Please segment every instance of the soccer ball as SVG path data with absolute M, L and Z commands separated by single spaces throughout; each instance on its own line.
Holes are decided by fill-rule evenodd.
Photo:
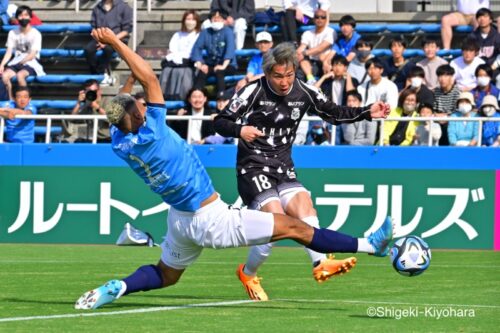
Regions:
M 395 270 L 402 275 L 411 277 L 412 276 L 420 275 L 429 267 L 431 259 L 431 250 L 425 241 L 418 237 L 411 235 L 396 241 L 390 251 L 390 256 L 392 264 Z

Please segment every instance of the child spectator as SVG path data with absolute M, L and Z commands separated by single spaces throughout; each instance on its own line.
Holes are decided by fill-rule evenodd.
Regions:
M 315 83 L 316 87 L 321 89 L 326 95 L 333 102 L 339 105 L 346 105 L 347 100 L 347 96 L 346 92 L 356 89 L 358 85 L 357 80 L 352 78 L 347 72 L 348 62 L 346 58 L 340 55 L 337 55 L 332 58 L 332 70 L 321 77 L 319 81 Z
M 405 41 L 401 37 L 397 37 L 392 39 L 390 43 L 390 48 L 393 56 L 387 59 L 384 65 L 384 76 L 387 76 L 390 80 L 394 82 L 400 91 L 405 88 L 406 84 L 406 80 L 409 72 L 416 64 L 408 59 L 405 59 L 403 54 L 405 50 L 407 45 Z
M 475 73 L 476 78 L 477 82 L 477 87 L 471 91 L 474 97 L 476 103 L 476 107 L 479 108 L 482 104 L 483 98 L 487 95 L 492 95 L 498 98 L 499 96 L 499 91 L 497 87 L 492 83 L 493 71 L 488 64 L 482 64 L 477 67 Z
M 478 28 L 472 33 L 470 37 L 476 39 L 479 45 L 479 52 L 478 56 L 484 60 L 490 66 L 495 60 L 500 51 L 500 35 L 493 25 L 494 18 L 493 17 L 493 13 L 487 8 L 482 8 L 477 11 L 476 15 L 476 19 L 478 23 Z
M 355 50 L 355 46 L 357 42 L 361 37 L 361 35 L 355 31 L 356 23 L 355 19 L 350 15 L 346 15 L 340 18 L 339 25 L 341 31 L 341 35 L 337 42 L 334 44 L 333 49 L 335 55 L 340 55 L 346 58 L 348 62 L 352 61 L 356 55 Z
M 260 53 L 253 56 L 248 63 L 246 76 L 241 80 L 237 84 L 235 88 L 236 92 L 248 83 L 257 79 L 264 75 L 262 67 L 262 63 L 264 54 L 268 52 L 273 46 L 273 42 L 271 34 L 265 31 L 264 31 L 257 34 L 255 39 L 256 45 L 260 52 Z
M 438 146 L 442 134 L 441 127 L 438 123 L 429 121 L 427 120 L 418 123 L 415 134 L 414 141 L 414 145 L 429 146 L 429 136 L 431 136 L 431 146 Z M 432 105 L 424 104 L 420 104 L 418 108 L 418 115 L 421 117 L 433 117 L 433 109 Z
M 455 77 L 456 83 L 460 91 L 470 91 L 476 87 L 477 83 L 475 74 L 476 68 L 480 65 L 486 63 L 482 59 L 478 57 L 479 45 L 476 39 L 468 38 L 462 44 L 462 56 L 459 57 L 451 61 L 450 65 L 454 68 L 455 72 Z
M 420 105 L 421 103 L 425 104 L 432 105 L 434 104 L 434 95 L 432 91 L 424 84 L 425 80 L 425 74 L 423 68 L 418 66 L 414 66 L 410 71 L 408 75 L 408 79 L 407 86 L 415 90 L 417 94 L 417 101 Z
M 6 102 L 0 109 L 0 116 L 6 119 L 5 122 L 5 142 L 18 143 L 34 143 L 34 126 L 35 122 L 34 119 L 16 119 L 15 115 L 28 115 L 37 114 L 37 108 L 31 104 L 30 90 L 26 87 L 18 87 L 16 90 L 14 100 Z
M 366 106 L 375 102 L 376 101 L 382 101 L 389 104 L 392 110 L 397 107 L 398 95 L 398 89 L 394 82 L 382 76 L 384 69 L 383 63 L 377 58 L 374 58 L 367 61 L 365 65 L 369 78 L 363 85 L 359 85 L 357 89 L 363 99 L 363 106 Z
M 373 145 L 375 141 L 377 130 L 377 122 L 364 120 L 362 121 L 356 122 L 348 124 L 346 123 L 341 124 L 342 133 L 345 144 L 358 146 L 365 145 Z M 355 90 L 351 90 L 346 93 L 347 106 L 352 107 L 362 107 L 362 96 Z
M 350 63 L 348 67 L 348 73 L 354 78 L 361 84 L 365 83 L 369 79 L 368 74 L 365 67 L 366 62 L 374 56 L 371 53 L 374 44 L 367 40 L 359 39 L 356 43 L 355 50 L 356 56 Z
M 425 85 L 431 90 L 433 90 L 439 85 L 438 82 L 436 71 L 439 66 L 449 63 L 447 61 L 437 55 L 439 48 L 437 40 L 429 38 L 425 38 L 422 43 L 422 45 L 425 55 L 425 59 L 417 62 L 416 66 L 423 68 L 425 76 Z

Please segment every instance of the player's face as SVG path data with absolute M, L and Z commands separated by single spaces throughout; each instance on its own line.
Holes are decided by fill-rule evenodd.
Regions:
M 28 92 L 26 91 L 20 91 L 15 94 L 15 102 L 17 106 L 18 107 L 22 109 L 23 109 L 28 105 L 30 101 L 30 97 Z
M 272 89 L 280 95 L 286 95 L 291 88 L 295 78 L 295 67 L 291 63 L 287 64 L 279 65 L 281 64 L 274 65 L 270 74 L 265 76 L 267 79 Z
M 145 114 L 147 105 L 145 100 L 144 98 L 140 98 L 136 100 L 136 105 L 138 110 L 143 114 Z
M 196 90 L 192 92 L 189 98 L 189 102 L 191 105 L 193 109 L 198 110 L 202 109 L 207 100 L 207 98 L 202 91 L 198 90 Z

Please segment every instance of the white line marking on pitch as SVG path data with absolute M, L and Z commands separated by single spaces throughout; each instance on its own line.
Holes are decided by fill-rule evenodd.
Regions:
M 126 310 L 103 312 L 99 312 L 81 313 L 53 315 L 39 316 L 22 317 L 0 318 L 0 322 L 26 321 L 37 320 L 55 319 L 66 318 L 89 317 L 103 316 L 114 315 L 129 314 L 142 313 L 155 312 L 177 310 L 191 308 L 198 308 L 216 306 L 225 306 L 243 304 L 256 302 L 251 300 L 240 300 L 238 301 L 234 301 L 218 302 L 208 303 L 194 304 L 178 306 L 167 306 L 147 308 Z
M 423 306 L 448 307 L 465 307 L 488 308 L 500 308 L 500 306 L 496 305 L 464 304 L 443 304 L 421 303 L 395 302 L 371 301 L 343 300 L 333 299 L 329 300 L 307 299 L 274 299 L 274 301 L 294 302 L 307 303 L 339 303 L 362 304 L 369 304 L 392 305 L 400 305 Z

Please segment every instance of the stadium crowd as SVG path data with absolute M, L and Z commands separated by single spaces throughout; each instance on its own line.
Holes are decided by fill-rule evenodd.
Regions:
M 160 81 L 165 99 L 185 101 L 187 107 L 168 111 L 173 115 L 216 115 L 221 105 L 227 104 L 232 95 L 246 85 L 262 77 L 262 56 L 277 44 L 277 39 L 295 44 L 298 61 L 297 78 L 320 89 L 336 104 L 351 106 L 366 106 L 379 99 L 391 105 L 391 117 L 416 118 L 411 121 L 386 121 L 382 134 L 376 122 L 365 121 L 353 124 L 331 125 L 321 121 L 302 122 L 294 144 L 327 145 L 333 142 L 338 145 L 374 145 L 382 141 L 384 145 L 428 145 L 430 139 L 433 145 L 476 146 L 481 132 L 481 146 L 500 146 L 500 122 L 484 121 L 480 132 L 478 122 L 462 121 L 420 121 L 415 117 L 500 117 L 498 105 L 500 78 L 500 36 L 488 0 L 457 1 L 458 11 L 444 16 L 441 21 L 441 40 L 424 36 L 421 45 L 425 57 L 404 57 L 408 42 L 400 36 L 393 37 L 389 42 L 390 57 L 374 57 L 374 42 L 356 31 L 357 21 L 352 15 L 345 15 L 338 20 L 339 34 L 329 24 L 330 0 L 285 0 L 281 12 L 268 11 L 256 14 L 254 1 L 212 0 L 209 17 L 205 20 L 194 10 L 185 11 L 179 29 L 171 38 L 168 53 L 162 63 Z M 11 79 L 16 76 L 18 86 L 27 87 L 26 76 L 44 74 L 39 61 L 42 37 L 30 22 L 34 14 L 29 7 L 19 6 L 14 16 L 20 24 L 19 28 L 9 32 L 6 53 L 0 65 L 3 83 L 9 100 L 16 101 L 16 95 L 11 88 Z M 90 73 L 104 75 L 103 82 L 88 81 L 79 94 L 73 114 L 103 114 L 100 86 L 116 84 L 109 69 L 113 50 L 92 40 L 84 49 Z M 110 27 L 126 44 L 132 29 L 132 10 L 123 0 L 102 0 L 93 10 L 90 22 L 93 27 Z M 211 121 L 190 121 L 172 121 L 168 123 L 184 138 L 195 144 L 228 143 L 234 142 L 215 133 Z M 5 142 L 34 142 L 34 135 L 26 135 L 27 131 L 33 132 L 33 120 L 12 119 L 21 112 L 30 113 L 34 106 L 12 108 L 12 101 L 0 109 L 0 115 L 6 119 Z M 238 68 L 237 51 L 242 50 L 250 26 L 255 24 L 280 25 L 281 36 L 264 31 L 257 33 L 254 40 L 258 52 L 252 56 L 245 68 Z M 439 48 L 450 49 L 453 36 L 453 27 L 459 25 L 473 25 L 474 31 L 461 41 L 461 56 L 454 59 L 438 57 Z M 245 73 L 244 78 L 231 84 L 226 78 L 238 73 Z M 74 132 L 63 141 L 72 142 L 80 140 Z M 296 29 L 302 26 L 311 26 L 300 35 Z M 217 108 L 211 107 L 210 98 L 217 100 Z M 101 139 L 106 140 L 106 129 L 102 128 Z M 215 82 L 215 90 L 211 86 L 209 82 Z

